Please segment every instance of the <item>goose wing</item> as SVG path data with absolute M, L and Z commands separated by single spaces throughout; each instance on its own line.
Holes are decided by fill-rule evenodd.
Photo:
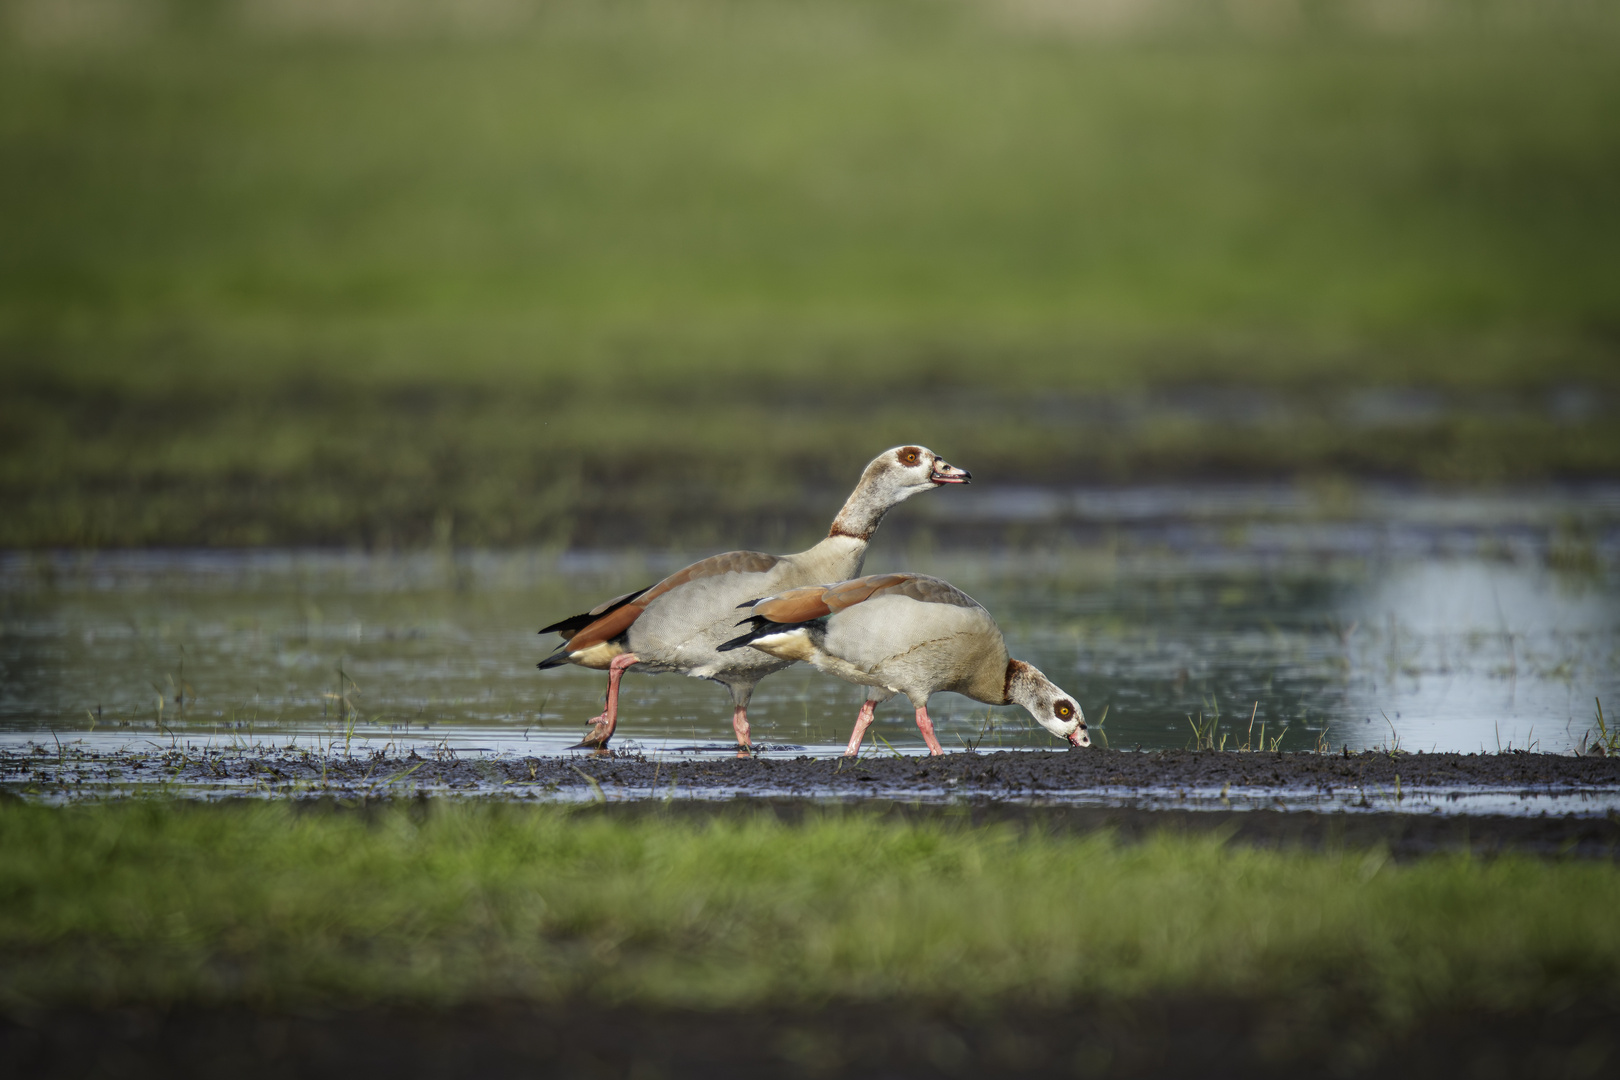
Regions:
M 804 587 L 745 604 L 754 613 L 738 623 L 751 626 L 746 633 L 719 646 L 721 652 L 739 648 L 762 636 L 778 632 L 784 628 L 813 622 L 879 597 L 902 596 L 925 603 L 974 608 L 981 607 L 972 598 L 948 582 L 925 575 L 909 573 L 893 573 L 867 576 L 833 584 Z
M 618 637 L 625 633 L 653 601 L 684 584 L 698 579 L 736 572 L 763 572 L 775 566 L 782 557 L 755 551 L 735 551 L 719 554 L 692 564 L 669 576 L 650 588 L 615 598 L 584 614 L 560 621 L 540 632 L 559 632 L 565 635 L 565 643 L 539 666 L 546 667 L 566 662 L 570 656 Z

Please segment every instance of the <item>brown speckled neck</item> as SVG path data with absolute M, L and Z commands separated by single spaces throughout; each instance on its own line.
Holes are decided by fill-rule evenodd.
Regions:
M 1006 669 L 1003 688 L 1003 704 L 1011 703 L 1013 684 L 1015 680 L 1028 675 L 1033 670 L 1027 663 L 1014 659 L 1009 659 Z

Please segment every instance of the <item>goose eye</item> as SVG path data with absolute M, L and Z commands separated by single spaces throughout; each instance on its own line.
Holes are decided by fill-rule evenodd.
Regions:
M 918 461 L 918 454 L 913 451 L 908 451 L 902 455 L 902 461 L 907 465 L 915 465 Z
M 1071 715 L 1073 710 L 1067 703 L 1057 705 L 1056 714 L 1059 718 L 1066 719 Z

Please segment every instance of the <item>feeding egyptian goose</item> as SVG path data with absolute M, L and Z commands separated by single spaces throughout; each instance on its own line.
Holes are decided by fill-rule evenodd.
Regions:
M 814 583 L 844 579 L 859 574 L 870 539 L 888 510 L 911 496 L 946 485 L 969 483 L 971 473 L 950 465 L 926 447 L 904 446 L 885 451 L 869 464 L 823 540 L 803 553 L 781 556 L 752 551 L 735 551 L 713 556 L 682 569 L 652 587 L 611 599 L 585 613 L 547 626 L 540 633 L 559 632 L 566 640 L 537 666 L 544 669 L 568 663 L 609 671 L 606 711 L 591 720 L 593 731 L 575 748 L 604 748 L 615 730 L 620 679 L 626 670 L 654 673 L 675 672 L 719 682 L 730 690 L 734 705 L 733 726 L 741 753 L 751 745 L 746 710 L 758 681 L 793 662 L 756 650 L 720 652 L 716 648 L 736 631 L 736 608 L 744 601 Z
M 1075 701 L 1033 666 L 1009 657 L 1001 631 L 986 609 L 947 581 L 919 574 L 896 573 L 801 588 L 739 606 L 754 612 L 738 624 L 751 624 L 749 631 L 718 646 L 723 653 L 750 646 L 782 661 L 803 660 L 828 673 L 870 688 L 844 756 L 856 755 L 878 704 L 899 692 L 907 695 L 915 709 L 916 723 L 932 755 L 943 754 L 925 705 L 935 691 L 953 691 L 990 705 L 1020 704 L 1048 731 L 1080 748 L 1091 745 L 1082 711 Z

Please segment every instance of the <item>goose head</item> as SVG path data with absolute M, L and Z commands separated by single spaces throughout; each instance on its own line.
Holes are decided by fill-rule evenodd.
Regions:
M 1091 744 L 1083 713 L 1075 699 L 1053 683 L 1035 667 L 1014 659 L 1009 662 L 1007 689 L 1008 700 L 1023 706 L 1040 725 L 1052 734 L 1069 742 L 1074 748 L 1086 748 Z
M 892 502 L 899 502 L 915 494 L 948 485 L 965 484 L 971 482 L 971 472 L 951 465 L 931 450 L 917 445 L 907 445 L 893 448 L 878 456 L 868 467 L 862 480 L 870 480 L 873 486 L 888 494 Z
M 916 494 L 944 486 L 969 483 L 971 475 L 968 471 L 951 465 L 929 449 L 915 445 L 906 445 L 887 450 L 873 459 L 863 472 L 859 482 L 834 521 L 829 536 L 855 538 L 864 542 L 870 538 L 889 509 Z

